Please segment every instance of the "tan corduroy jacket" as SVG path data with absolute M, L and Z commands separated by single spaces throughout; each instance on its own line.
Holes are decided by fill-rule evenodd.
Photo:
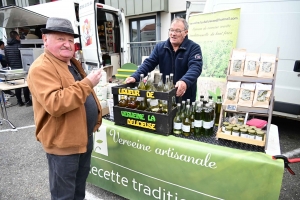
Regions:
M 29 72 L 27 79 L 28 84 L 32 97 L 37 140 L 41 142 L 45 151 L 48 153 L 58 155 L 68 155 L 86 152 L 87 140 L 87 130 L 86 113 L 84 104 L 88 96 L 92 93 L 97 104 L 98 108 L 98 117 L 97 124 L 94 128 L 94 132 L 98 129 L 102 122 L 101 108 L 100 104 L 92 87 L 92 83 L 86 77 L 86 75 L 80 64 L 76 59 L 72 58 L 71 62 L 76 66 L 83 79 L 83 80 L 75 82 L 73 75 L 69 71 L 67 63 L 60 60 L 55 57 L 46 49 L 45 52 L 36 59 L 31 66 Z

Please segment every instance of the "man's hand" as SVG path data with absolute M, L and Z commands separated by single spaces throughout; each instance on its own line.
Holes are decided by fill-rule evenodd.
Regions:
M 102 70 L 100 69 L 95 69 L 97 70 L 92 70 L 92 72 L 87 75 L 87 77 L 91 82 L 94 88 L 99 82 L 101 77 L 102 77 L 102 72 L 101 74 Z
M 127 83 L 135 83 L 136 81 L 137 80 L 133 77 L 127 77 L 125 81 Z
M 185 82 L 180 80 L 181 81 L 177 81 L 175 87 L 177 87 L 177 89 L 176 96 L 180 97 L 183 96 L 187 88 L 187 86 Z

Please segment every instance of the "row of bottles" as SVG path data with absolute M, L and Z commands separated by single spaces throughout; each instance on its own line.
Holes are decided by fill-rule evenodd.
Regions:
M 123 107 L 125 107 L 133 109 L 143 110 L 151 112 L 162 113 L 164 114 L 168 113 L 168 101 L 166 100 L 155 99 L 151 98 L 152 99 L 147 99 L 146 97 L 142 97 L 130 96 L 122 95 L 120 100 L 118 104 L 118 106 Z M 151 80 L 151 75 L 152 74 L 148 73 L 148 77 L 146 83 L 144 83 L 144 74 L 140 74 L 140 80 L 138 85 L 138 87 L 133 89 L 161 92 L 167 92 L 173 89 L 174 89 L 173 78 L 173 74 L 167 75 L 166 76 L 166 82 L 164 85 L 162 77 L 162 73 L 160 73 L 160 78 L 158 83 L 156 87 L 154 86 L 152 78 Z M 176 100 L 174 95 L 172 98 L 172 103 L 173 107 L 176 107 Z
M 177 112 L 174 118 L 173 123 L 173 133 L 177 135 L 181 134 L 185 136 L 189 136 L 193 135 L 197 137 L 204 136 L 210 136 L 214 133 L 213 129 L 216 121 L 219 119 L 216 117 L 220 115 L 220 111 L 218 111 L 219 107 L 221 108 L 222 103 L 221 102 L 221 97 L 219 96 L 216 104 L 210 96 L 207 102 L 202 98 L 197 102 L 193 102 L 191 106 L 188 98 L 186 102 L 178 103 L 177 106 Z

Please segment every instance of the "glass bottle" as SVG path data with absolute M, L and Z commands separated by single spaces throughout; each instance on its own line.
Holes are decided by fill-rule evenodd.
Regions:
M 208 104 L 206 104 L 204 108 L 203 123 L 204 134 L 205 136 L 209 136 L 211 132 L 211 115 L 210 111 L 211 113 L 210 105 Z
M 128 103 L 127 98 L 126 100 L 124 95 L 121 95 L 121 98 L 118 104 L 118 106 L 123 107 L 127 107 Z
M 210 136 L 213 132 L 214 124 L 215 116 L 215 112 L 214 105 L 211 99 L 210 102 L 208 104 L 210 108 L 210 120 L 211 118 L 210 125 L 211 128 L 210 129 Z
M 173 81 L 175 80 L 173 78 L 174 76 L 172 72 L 170 75 L 170 83 L 169 81 L 170 85 L 170 90 L 174 89 L 175 87 Z M 176 97 L 174 96 L 172 96 L 172 105 L 174 109 L 176 106 Z
M 190 99 L 187 99 L 186 101 L 186 105 L 190 105 Z
M 169 81 L 170 85 L 170 89 L 174 89 L 175 87 L 173 81 L 175 80 L 173 78 L 174 76 L 172 72 L 170 75 L 170 83 Z
M 166 80 L 163 88 L 163 92 L 168 92 L 170 90 L 170 86 L 169 75 L 166 75 Z
M 139 102 L 138 106 L 137 107 L 138 110 L 146 110 L 148 106 L 147 103 L 147 98 L 143 98 L 143 100 Z
M 166 81 L 164 85 L 163 92 L 168 92 L 170 90 L 169 75 L 166 75 Z M 162 103 L 163 109 L 163 111 L 164 109 L 167 114 L 168 110 L 168 101 L 166 100 L 161 100 L 160 102 Z
M 145 86 L 144 82 L 143 78 L 144 80 L 144 74 L 140 74 L 140 80 L 138 85 L 138 89 L 141 90 L 145 90 Z
M 195 113 L 194 126 L 194 135 L 197 137 L 201 137 L 199 136 L 203 135 L 203 131 L 204 132 L 202 124 L 203 124 L 203 116 L 201 103 L 197 104 Z
M 160 102 L 158 110 L 157 109 L 156 113 L 161 113 L 162 115 L 163 111 L 163 106 Z
M 182 122 L 180 114 L 181 114 L 181 105 L 179 102 L 177 105 L 177 112 L 174 118 L 173 123 L 173 133 L 177 135 L 183 134 L 182 133 Z
M 217 96 L 216 106 L 215 111 L 216 115 L 215 120 L 215 126 L 218 126 L 219 124 L 220 117 L 222 104 L 221 97 L 222 96 Z
M 191 127 L 190 112 L 190 105 L 187 105 L 186 107 L 185 116 L 182 121 L 182 134 L 185 136 L 190 136 L 191 132 Z
M 182 104 L 181 114 L 180 112 L 181 119 L 182 121 L 185 116 L 186 106 L 185 101 L 182 101 L 182 102 L 181 106 Z
M 145 89 L 149 91 L 152 91 L 153 89 L 152 90 L 153 86 L 153 80 L 151 78 L 151 73 L 148 73 L 146 85 L 145 83 Z
M 195 102 L 192 102 L 192 105 L 190 109 L 191 110 L 190 114 L 189 118 L 190 116 L 191 126 L 191 132 L 190 130 L 191 134 L 194 134 L 194 127 L 195 113 Z
M 204 102 L 204 95 L 200 95 L 200 101 L 203 102 Z
M 163 91 L 164 87 L 162 76 L 162 73 L 160 73 L 159 76 L 159 81 L 156 88 L 156 91 L 161 92 Z

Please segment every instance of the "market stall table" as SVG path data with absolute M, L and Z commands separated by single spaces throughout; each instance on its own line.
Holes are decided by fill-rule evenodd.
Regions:
M 92 154 L 91 168 L 88 182 L 129 199 L 159 199 L 163 200 L 212 199 L 278 199 L 280 191 L 284 168 L 283 162 L 279 160 L 273 160 L 271 155 L 268 155 L 262 152 L 256 152 L 231 148 L 188 139 L 179 137 L 158 135 L 150 132 L 137 130 L 116 125 L 109 120 L 103 119 L 103 123 L 100 128 L 100 131 L 94 134 L 94 150 Z
M 13 129 L 17 128 L 13 125 L 13 123 L 9 121 L 5 104 L 5 100 L 4 93 L 3 91 L 16 89 L 19 88 L 28 87 L 27 82 L 24 77 L 24 79 L 14 80 L 7 81 L 3 82 L 0 82 L 1 107 L 1 115 L 0 122 L 2 121 L 6 121 Z

